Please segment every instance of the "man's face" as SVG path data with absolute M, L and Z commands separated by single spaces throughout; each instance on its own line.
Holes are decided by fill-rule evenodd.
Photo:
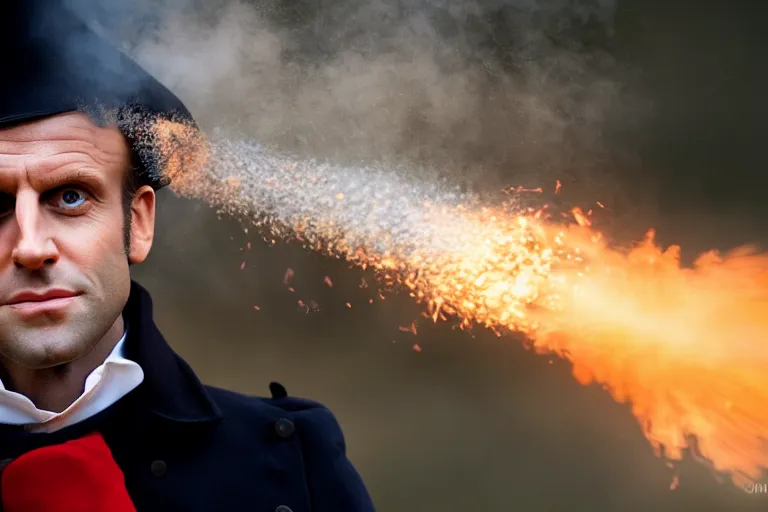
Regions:
M 138 264 L 147 257 L 154 231 L 154 193 L 148 186 L 140 189 L 131 205 L 134 221 L 131 226 L 132 243 L 127 259 L 123 236 L 124 212 L 122 202 L 122 188 L 130 160 L 126 142 L 117 129 L 97 127 L 84 114 L 65 114 L 0 130 L 0 360 L 29 369 L 48 368 L 73 361 L 90 352 L 106 334 L 122 325 L 121 315 L 130 291 L 129 261 Z

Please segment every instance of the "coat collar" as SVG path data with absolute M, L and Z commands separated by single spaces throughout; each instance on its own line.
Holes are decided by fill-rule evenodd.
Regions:
M 130 327 L 125 345 L 125 356 L 139 364 L 144 372 L 144 381 L 137 390 L 142 394 L 142 401 L 152 413 L 173 422 L 189 424 L 196 424 L 219 421 L 222 417 L 221 411 L 208 394 L 205 388 L 189 366 L 171 348 L 165 340 L 153 320 L 153 306 L 151 297 L 147 290 L 132 280 L 129 299 L 123 312 L 124 317 Z

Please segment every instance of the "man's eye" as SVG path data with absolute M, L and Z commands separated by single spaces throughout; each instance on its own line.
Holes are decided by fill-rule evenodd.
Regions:
M 75 209 L 83 205 L 87 200 L 86 194 L 82 191 L 76 188 L 66 188 L 59 191 L 53 198 L 56 207 L 67 209 Z

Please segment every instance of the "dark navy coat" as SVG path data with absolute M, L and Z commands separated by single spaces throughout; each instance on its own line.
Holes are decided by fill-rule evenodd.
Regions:
M 12 459 L 34 448 L 66 441 L 96 430 L 102 433 L 126 479 L 126 485 L 138 512 L 204 511 L 303 512 L 322 512 L 373 511 L 373 505 L 360 477 L 346 456 L 344 438 L 337 420 L 327 408 L 317 402 L 286 396 L 282 386 L 272 385 L 273 398 L 257 398 L 202 385 L 189 366 L 170 348 L 153 322 L 151 297 L 134 281 L 124 315 L 130 327 L 124 355 L 140 364 L 146 374 L 143 383 L 112 407 L 83 422 L 50 434 L 30 433 L 17 426 L 0 425 L 0 459 Z

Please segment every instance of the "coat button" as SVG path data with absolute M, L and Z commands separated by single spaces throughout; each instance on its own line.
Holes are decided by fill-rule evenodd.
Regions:
M 284 386 L 277 382 L 272 382 L 268 385 L 273 399 L 279 399 L 284 398 L 288 396 L 287 391 Z
M 278 436 L 284 439 L 286 439 L 293 435 L 295 431 L 295 426 L 293 422 L 287 419 L 283 418 L 276 421 L 274 425 L 275 430 Z
M 156 477 L 160 477 L 164 476 L 167 470 L 167 465 L 164 461 L 160 460 L 156 460 L 151 463 L 151 471 Z
M 287 506 L 283 505 L 279 505 L 275 510 L 275 512 L 293 512 L 291 508 Z

